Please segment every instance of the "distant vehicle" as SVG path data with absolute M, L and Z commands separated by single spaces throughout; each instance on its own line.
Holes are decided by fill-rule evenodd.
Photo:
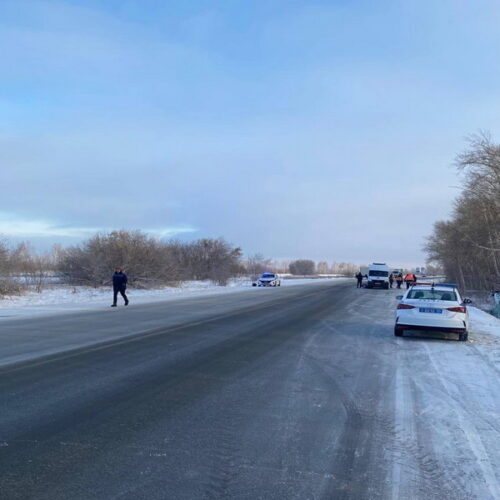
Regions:
M 397 307 L 394 336 L 403 336 L 404 330 L 416 330 L 433 331 L 457 333 L 460 341 L 467 341 L 468 335 L 469 315 L 465 304 L 471 303 L 470 299 L 462 299 L 455 284 L 434 284 L 416 284 L 406 291 L 405 295 L 397 297 L 400 301 Z
M 398 274 L 404 274 L 404 273 L 403 269 L 393 269 L 391 272 L 395 278 Z
M 389 274 L 390 268 L 384 263 L 372 263 L 368 268 L 368 276 L 366 286 L 368 288 L 380 287 L 385 289 L 389 289 Z
M 258 280 L 253 283 L 252 282 L 252 286 L 281 286 L 281 279 L 279 275 L 275 273 L 268 272 L 264 272 Z

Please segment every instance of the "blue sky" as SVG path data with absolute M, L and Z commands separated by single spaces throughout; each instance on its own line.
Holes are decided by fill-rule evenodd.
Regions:
M 223 236 L 249 253 L 261 252 L 270 257 L 363 262 L 384 260 L 394 264 L 421 264 L 425 258 L 421 248 L 435 220 L 447 217 L 460 181 L 451 165 L 466 136 L 483 128 L 499 138 L 500 4 L 494 1 L 230 1 L 90 0 L 42 1 L 4 0 L 0 2 L 0 166 L 1 170 L 0 231 L 8 240 L 29 239 L 42 247 L 54 242 L 72 243 L 96 231 L 117 228 L 143 229 L 159 235 L 185 239 Z

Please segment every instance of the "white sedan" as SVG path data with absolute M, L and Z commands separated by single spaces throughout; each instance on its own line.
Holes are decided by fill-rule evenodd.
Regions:
M 395 336 L 403 336 L 404 330 L 421 330 L 458 333 L 460 341 L 466 341 L 468 337 L 469 316 L 466 305 L 472 301 L 468 299 L 463 299 L 455 285 L 447 284 L 417 284 L 406 291 L 405 295 L 396 297 L 400 300 L 396 312 Z
M 281 286 L 281 280 L 279 275 L 275 273 L 268 272 L 264 272 L 258 280 L 251 285 L 256 286 L 273 286 L 271 287 Z

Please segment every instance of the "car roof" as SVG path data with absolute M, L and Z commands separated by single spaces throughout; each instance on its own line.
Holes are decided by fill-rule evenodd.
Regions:
M 419 285 L 415 286 L 412 286 L 411 288 L 427 290 L 433 289 L 442 291 L 446 290 L 448 291 L 451 289 L 448 287 L 435 286 L 427 285 Z
M 434 285 L 436 286 L 428 285 L 420 285 L 416 285 L 411 287 L 410 290 L 415 289 L 425 290 L 429 290 L 448 291 L 452 290 L 453 291 L 459 291 L 454 287 L 446 286 Z

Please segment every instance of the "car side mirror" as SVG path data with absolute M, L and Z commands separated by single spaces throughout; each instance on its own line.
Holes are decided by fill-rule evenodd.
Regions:
M 464 304 L 471 304 L 472 302 L 472 300 L 468 298 L 465 298 L 463 301 Z
M 399 295 L 397 296 L 396 297 L 397 300 L 402 300 L 403 299 L 403 295 Z

